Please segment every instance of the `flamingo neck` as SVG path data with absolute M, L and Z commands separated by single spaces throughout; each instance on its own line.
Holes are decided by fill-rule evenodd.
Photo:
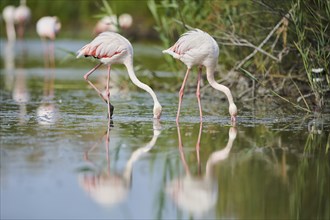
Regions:
M 220 161 L 224 160 L 228 157 L 232 147 L 234 141 L 233 139 L 229 139 L 229 140 L 226 147 L 223 149 L 219 151 L 212 153 L 209 158 L 207 162 L 206 167 L 205 177 L 208 178 L 212 178 L 213 173 L 214 169 L 214 165 L 218 163 Z
M 208 161 L 207 159 L 206 168 L 205 177 L 208 178 L 212 178 L 213 173 L 214 169 L 214 165 L 221 161 L 226 159 L 228 157 L 236 137 L 236 132 L 235 135 L 229 135 L 229 139 L 225 148 L 221 150 L 214 152 L 210 155 Z
M 144 90 L 150 94 L 153 100 L 154 104 L 154 106 L 160 106 L 160 104 L 156 96 L 156 95 L 152 89 L 147 85 L 143 83 L 136 77 L 133 66 L 133 62 L 128 62 L 124 63 L 127 69 L 128 73 L 129 76 L 131 80 L 135 85 Z
M 229 88 L 223 85 L 216 82 L 214 78 L 215 66 L 208 66 L 210 67 L 206 67 L 206 69 L 207 79 L 209 83 L 213 88 L 222 92 L 227 96 L 228 101 L 230 105 L 233 104 L 234 104 L 233 97 Z
M 154 146 L 157 140 L 160 132 L 155 129 L 154 130 L 154 134 L 150 142 L 146 144 L 146 146 L 140 148 L 134 151 L 128 161 L 127 161 L 123 176 L 124 176 L 124 178 L 130 182 L 131 178 L 132 171 L 134 163 L 144 154 L 151 150 Z

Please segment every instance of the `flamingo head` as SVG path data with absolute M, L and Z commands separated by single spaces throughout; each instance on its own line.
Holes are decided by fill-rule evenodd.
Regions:
M 231 116 L 231 120 L 232 122 L 236 122 L 237 111 L 237 107 L 236 106 L 234 103 L 231 103 L 229 106 L 229 112 Z
M 160 119 L 162 111 L 162 107 L 158 102 L 156 105 L 155 103 L 153 110 L 154 118 L 156 119 Z

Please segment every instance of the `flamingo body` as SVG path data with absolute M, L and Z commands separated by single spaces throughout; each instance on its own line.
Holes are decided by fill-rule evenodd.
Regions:
M 132 23 L 133 23 L 133 19 L 131 15 L 126 13 L 125 13 L 121 15 L 120 15 L 118 19 L 119 25 L 121 28 L 126 29 L 130 27 L 131 27 Z
M 15 19 L 16 23 L 20 23 L 25 24 L 30 20 L 31 16 L 31 12 L 29 8 L 25 5 L 21 5 L 17 7 L 15 11 Z
M 217 44 L 215 40 L 208 34 L 198 29 L 197 29 L 184 33 L 174 45 L 168 49 L 163 51 L 163 53 L 167 53 L 171 55 L 175 58 L 181 60 L 189 69 L 196 65 L 201 65 L 208 66 L 217 64 L 219 53 L 219 49 Z
M 196 65 L 199 66 L 198 80 L 197 89 L 196 95 L 198 100 L 200 115 L 200 119 L 202 122 L 202 110 L 200 100 L 200 82 L 202 66 L 205 66 L 206 68 L 207 79 L 212 87 L 220 91 L 224 92 L 228 99 L 229 103 L 229 113 L 230 113 L 232 122 L 236 122 L 237 108 L 234 103 L 232 95 L 228 87 L 217 83 L 214 78 L 214 73 L 217 65 L 219 53 L 219 48 L 217 42 L 207 33 L 198 29 L 194 29 L 183 34 L 173 46 L 163 51 L 163 53 L 166 53 L 179 60 L 183 62 L 187 66 L 187 70 L 179 95 L 179 105 L 176 120 L 178 122 L 180 111 L 183 94 L 186 81 L 191 68 Z
M 39 19 L 36 25 L 36 29 L 38 34 L 41 38 L 48 38 L 55 41 L 56 35 L 60 30 L 61 28 L 61 24 L 59 20 L 56 16 L 50 17 L 52 16 L 47 16 Z
M 119 34 L 111 32 L 104 32 L 99 35 L 91 42 L 80 49 L 77 53 L 77 58 L 84 56 L 91 56 L 100 60 L 104 64 L 108 64 L 123 63 L 128 62 L 132 59 L 133 53 L 133 49 L 131 43 L 127 39 L 123 37 Z
M 15 19 L 15 7 L 11 5 L 6 6 L 3 10 L 2 15 L 2 16 L 6 23 L 8 22 L 9 23 L 14 23 Z
M 29 7 L 26 6 L 24 2 L 24 5 L 21 1 L 21 5 L 16 8 L 14 16 L 15 16 L 15 22 L 18 26 L 17 31 L 19 38 L 22 39 L 24 38 L 25 30 L 26 26 L 30 20 L 31 16 L 31 12 L 29 8 Z
M 108 114 L 110 119 L 111 115 L 110 106 L 110 92 L 109 88 L 110 72 L 110 66 L 113 64 L 124 64 L 128 70 L 128 74 L 133 83 L 150 94 L 152 96 L 154 103 L 153 114 L 154 112 L 154 118 L 160 119 L 162 108 L 153 90 L 147 85 L 138 80 L 134 72 L 133 65 L 133 48 L 130 42 L 125 38 L 118 33 L 110 32 L 104 32 L 99 34 L 95 39 L 88 44 L 82 47 L 77 53 L 77 58 L 84 56 L 86 57 L 91 56 L 95 58 L 100 60 L 101 63 L 99 64 L 90 71 L 84 75 L 85 80 L 94 88 L 102 99 L 108 103 Z M 94 72 L 102 63 L 108 65 L 107 95 L 106 99 L 101 92 L 88 80 L 88 76 Z

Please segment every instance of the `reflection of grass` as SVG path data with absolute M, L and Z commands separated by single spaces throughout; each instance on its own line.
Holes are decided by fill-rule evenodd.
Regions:
M 329 155 L 322 152 L 323 150 L 325 141 L 329 140 L 329 135 L 319 135 L 315 136 L 310 133 L 307 138 L 304 155 L 297 168 L 296 174 L 293 179 L 293 188 L 291 200 L 291 213 L 298 218 L 315 219 L 330 219 L 330 214 L 329 207 L 330 203 L 329 194 L 330 194 L 329 185 L 329 171 L 330 173 Z

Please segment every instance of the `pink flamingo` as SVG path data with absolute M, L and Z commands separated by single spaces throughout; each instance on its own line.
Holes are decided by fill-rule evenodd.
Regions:
M 14 42 L 16 38 L 15 25 L 15 10 L 16 10 L 14 6 L 10 5 L 4 8 L 2 14 L 3 20 L 5 21 L 6 25 L 6 29 L 8 42 Z
M 51 40 L 55 40 L 56 36 L 56 34 L 60 31 L 61 27 L 61 24 L 59 20 L 56 16 L 50 17 L 52 16 L 47 16 L 39 19 L 36 25 L 36 29 L 39 36 L 44 39 L 48 38 Z
M 127 69 L 129 77 L 134 84 L 140 88 L 144 90 L 150 94 L 153 100 L 154 104 L 153 110 L 154 118 L 159 119 L 161 115 L 162 108 L 153 90 L 147 85 L 138 80 L 135 74 L 133 67 L 133 48 L 130 42 L 125 38 L 118 33 L 110 32 L 103 32 L 97 36 L 94 40 L 80 49 L 77 53 L 77 58 L 84 56 L 87 57 L 91 56 L 95 58 L 100 60 L 100 63 L 84 75 L 84 79 L 92 86 L 99 95 L 108 105 L 108 115 L 110 120 L 111 116 L 110 93 L 109 85 L 110 77 L 110 73 L 111 65 L 117 63 L 124 64 Z M 108 67 L 108 71 L 106 93 L 106 97 L 103 96 L 101 92 L 92 82 L 88 80 L 89 75 L 90 75 L 98 68 L 103 64 L 106 64 Z
M 37 33 L 40 37 L 43 42 L 45 53 L 45 63 L 46 67 L 48 67 L 47 54 L 49 54 L 49 62 L 51 62 L 53 68 L 55 64 L 54 45 L 54 41 L 57 35 L 61 28 L 61 24 L 59 20 L 56 16 L 50 17 L 52 16 L 47 16 L 41 18 L 37 21 L 36 28 Z M 50 39 L 52 42 L 51 46 L 49 46 L 49 50 L 48 52 L 47 43 L 47 39 Z
M 117 15 L 106 16 L 99 20 L 95 26 L 94 31 L 94 35 L 97 35 L 103 32 L 109 31 L 114 32 L 119 32 L 119 27 L 122 29 L 127 29 L 131 27 L 133 22 L 133 19 L 131 15 L 126 13 L 125 13 L 117 17 Z
M 187 32 L 181 36 L 177 42 L 171 47 L 163 52 L 169 54 L 175 58 L 181 60 L 187 67 L 187 71 L 184 78 L 179 94 L 179 102 L 176 120 L 178 124 L 182 100 L 184 93 L 185 84 L 192 66 L 197 65 L 199 66 L 198 78 L 196 95 L 198 101 L 200 116 L 200 121 L 202 121 L 202 110 L 200 98 L 200 82 L 202 70 L 202 66 L 205 66 L 206 68 L 207 79 L 211 86 L 216 89 L 220 91 L 224 92 L 228 99 L 229 103 L 229 112 L 231 116 L 231 120 L 234 124 L 236 120 L 237 111 L 237 107 L 234 103 L 233 98 L 231 92 L 229 88 L 216 82 L 214 78 L 214 73 L 217 65 L 219 53 L 219 49 L 218 45 L 214 39 L 208 34 L 198 29 L 196 29 Z
M 26 6 L 26 0 L 21 0 L 20 2 L 20 6 L 19 6 L 16 8 L 14 18 L 15 16 L 15 22 L 17 23 L 18 27 L 17 31 L 18 33 L 19 38 L 22 39 L 24 38 L 25 31 L 25 27 L 30 20 L 31 16 L 31 12 L 28 6 Z

